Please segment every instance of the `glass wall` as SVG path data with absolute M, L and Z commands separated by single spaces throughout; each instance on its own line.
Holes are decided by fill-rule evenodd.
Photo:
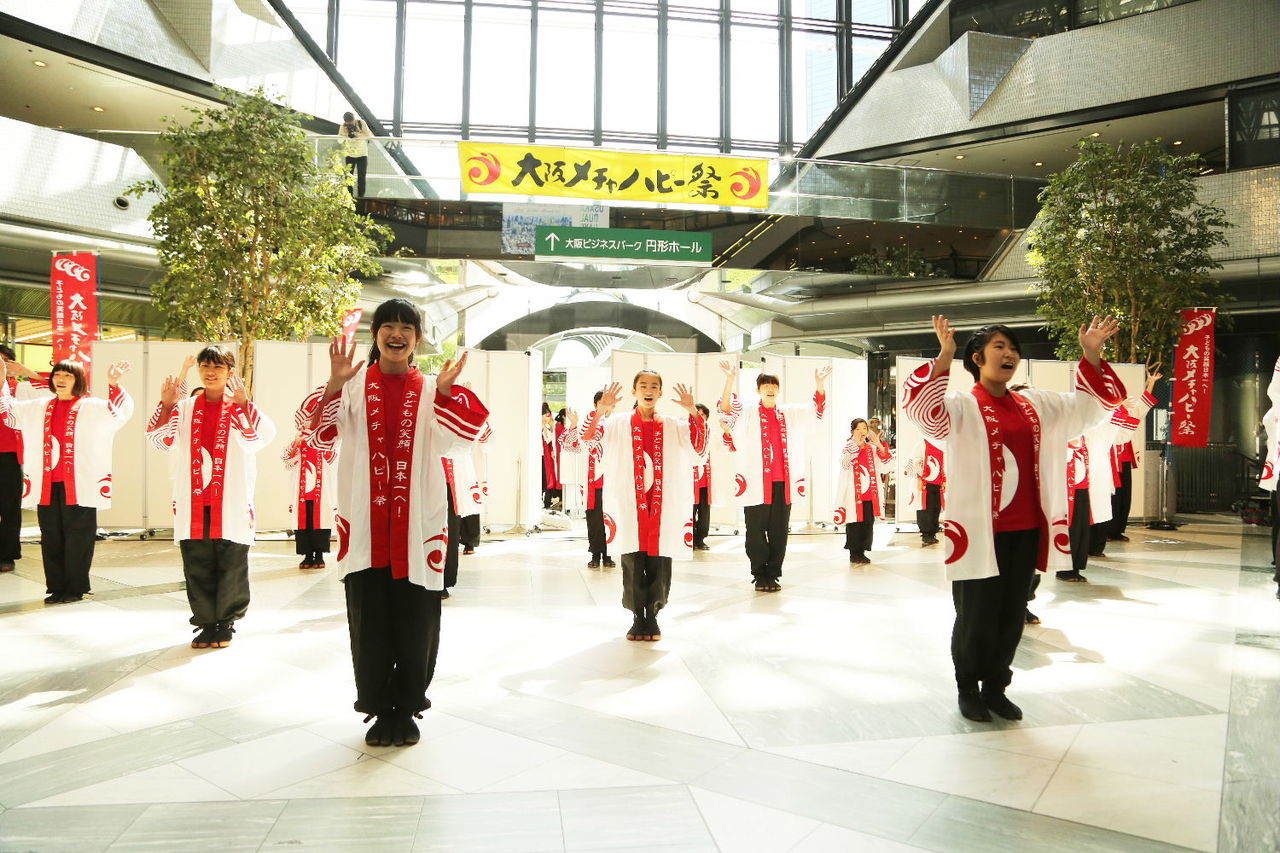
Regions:
M 786 155 L 800 147 L 883 50 L 914 8 L 901 0 L 338 0 L 289 0 L 310 34 L 331 56 L 361 98 L 394 135 L 428 135 L 452 138 L 512 138 L 542 142 L 576 140 L 580 143 Z
M 1229 148 L 1230 168 L 1237 169 L 1280 164 L 1280 85 L 1273 84 L 1233 92 L 1229 99 L 1229 119 L 1230 125 Z

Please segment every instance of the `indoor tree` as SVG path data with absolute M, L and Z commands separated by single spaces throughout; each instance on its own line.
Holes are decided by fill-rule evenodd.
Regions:
M 164 181 L 142 181 L 129 188 L 131 194 L 155 193 L 160 197 L 149 216 L 164 273 L 152 287 L 157 307 L 166 314 L 168 333 L 206 341 L 236 340 L 241 344 L 241 375 L 252 389 L 254 342 L 258 340 L 291 340 L 318 334 L 339 334 L 342 314 L 354 306 L 361 287 L 353 274 L 372 275 L 381 270 L 376 258 L 391 232 L 356 212 L 349 188 L 351 179 L 338 156 L 319 160 L 299 124 L 299 116 L 258 89 L 247 94 L 223 89 L 224 107 L 191 110 L 191 121 L 171 124 L 162 134 Z
M 1078 160 L 1051 178 L 1039 197 L 1042 207 L 1029 239 L 1028 260 L 1043 279 L 1036 309 L 1059 344 L 1058 356 L 1073 360 L 1078 357 L 1077 328 L 1096 314 L 1117 316 L 1123 323 L 1113 342 L 1116 361 L 1146 364 L 1153 371 L 1168 361 L 1180 327 L 1179 308 L 1222 305 L 1225 295 L 1209 272 L 1221 266 L 1210 256 L 1213 247 L 1227 243 L 1222 231 L 1230 227 L 1223 210 L 1197 198 L 1198 155 L 1178 155 L 1157 140 L 1113 146 L 1086 138 L 1078 144 Z

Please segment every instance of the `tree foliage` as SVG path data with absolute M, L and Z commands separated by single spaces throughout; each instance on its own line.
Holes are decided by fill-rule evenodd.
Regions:
M 349 189 L 351 179 L 338 156 L 319 162 L 294 113 L 258 89 L 246 94 L 223 89 L 225 107 L 193 110 L 190 122 L 172 124 L 162 135 L 165 182 L 143 181 L 129 188 L 131 194 L 157 193 L 160 197 L 149 217 L 165 274 L 152 287 L 157 306 L 166 313 L 168 333 L 200 340 L 237 340 L 242 346 L 242 375 L 251 388 L 255 340 L 290 340 L 317 334 L 339 334 L 342 314 L 354 306 L 361 287 L 352 274 L 376 275 L 379 243 L 389 240 L 391 232 L 356 213 Z
M 1210 255 L 1213 247 L 1227 243 L 1222 231 L 1230 226 L 1221 208 L 1199 202 L 1197 195 L 1198 156 L 1171 153 L 1157 140 L 1115 147 L 1086 138 L 1078 144 L 1078 161 L 1052 177 L 1039 197 L 1042 205 L 1038 223 L 1030 236 L 1028 259 L 1043 279 L 1037 310 L 1058 342 L 1058 357 L 1078 359 L 1077 328 L 1095 314 L 1117 316 L 1123 324 L 1113 343 L 1118 361 L 1143 363 L 1153 370 L 1169 360 L 1179 327 L 1179 308 L 1222 305 L 1226 297 L 1209 272 L 1221 267 Z

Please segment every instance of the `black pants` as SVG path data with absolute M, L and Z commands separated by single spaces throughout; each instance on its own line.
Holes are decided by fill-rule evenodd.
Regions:
M 212 509 L 203 507 L 206 538 L 180 540 L 180 546 L 188 600 L 192 613 L 190 624 L 197 626 L 206 626 L 221 623 L 232 623 L 245 615 L 250 599 L 248 572 L 248 554 L 250 546 L 225 539 L 208 539 Z
M 998 575 L 993 577 L 952 582 L 952 592 L 956 615 L 952 636 L 951 648 L 957 685 L 960 690 L 981 688 L 1000 692 L 1011 682 L 1012 672 L 1010 667 L 1024 628 L 1027 601 L 1039 546 L 1039 528 L 995 533 L 995 547 Z
M 752 575 L 758 581 L 776 580 L 781 575 L 788 537 L 791 506 L 786 501 L 786 483 L 778 481 L 772 484 L 772 503 L 745 507 L 745 549 L 750 562 Z
M 649 615 L 653 615 L 667 604 L 672 576 L 672 561 L 670 557 L 650 556 L 640 551 L 622 555 L 621 562 L 623 577 L 623 607 L 642 616 L 647 608 Z
M 1107 533 L 1109 539 L 1118 539 L 1125 534 L 1131 510 L 1133 463 L 1125 461 L 1122 465 L 1119 475 L 1120 484 L 1112 495 L 1112 519 L 1109 523 Z
M 97 512 L 95 508 L 66 503 L 65 485 L 60 482 L 51 483 L 50 504 L 37 506 L 37 514 L 41 535 L 41 550 L 48 594 L 62 596 L 87 594 L 90 590 L 89 573 L 96 545 Z
M 446 557 L 444 569 L 444 585 L 447 590 L 456 585 L 458 576 L 459 554 L 458 542 L 459 538 L 460 518 L 455 511 L 453 486 L 447 486 L 447 534 Z
M 13 563 L 21 558 L 21 545 L 20 540 L 22 516 L 21 504 L 24 479 L 23 471 L 16 452 L 0 453 L 0 562 Z
M 543 495 L 543 499 L 544 509 L 550 509 L 556 500 L 562 500 L 563 491 L 560 487 L 553 489 L 545 489 Z
M 1091 514 L 1089 492 L 1087 488 L 1074 489 L 1074 502 L 1069 530 L 1069 539 L 1073 571 L 1082 571 L 1086 569 L 1091 543 L 1091 527 L 1090 520 Z
M 862 521 L 848 520 L 845 527 L 846 539 L 845 547 L 849 552 L 850 558 L 865 558 L 866 552 L 871 550 L 873 542 L 874 522 L 872 502 L 868 501 L 861 501 Z
M 696 489 L 695 496 L 695 503 L 693 507 L 693 540 L 695 549 L 705 547 L 705 540 L 710 527 L 709 487 L 701 487 Z
M 295 554 L 307 556 L 329 553 L 331 532 L 328 528 L 315 528 L 318 511 L 315 500 L 304 500 L 305 527 L 294 531 L 295 547 Z
M 368 161 L 368 156 L 354 157 L 347 156 L 345 160 L 348 170 L 354 171 L 356 175 L 356 183 L 355 198 L 361 198 L 365 196 L 366 184 L 366 177 Z
M 406 578 L 392 579 L 389 566 L 353 572 L 344 578 L 348 620 L 356 690 L 355 710 L 367 714 L 385 714 L 393 710 L 417 712 L 431 707 L 425 693 L 433 678 L 438 651 L 441 615 L 440 594 L 412 583 Z
M 1088 546 L 1089 556 L 1103 557 L 1111 526 L 1111 522 L 1107 521 L 1090 525 Z
M 479 513 L 470 514 L 459 518 L 459 542 L 467 549 L 474 550 L 479 544 L 481 527 Z
M 1273 577 L 1276 582 L 1280 584 L 1280 490 L 1271 492 L 1271 532 L 1273 564 L 1277 567 Z
M 603 500 L 603 488 L 595 488 L 593 497 L 594 509 L 585 510 L 589 550 L 594 560 L 602 560 L 607 557 L 607 535 L 604 523 Z
M 923 539 L 934 539 L 939 530 L 939 521 L 942 499 L 941 484 L 925 484 L 922 508 L 916 514 L 918 529 Z

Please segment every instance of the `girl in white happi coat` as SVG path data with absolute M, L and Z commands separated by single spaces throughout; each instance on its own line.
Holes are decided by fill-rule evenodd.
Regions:
M 370 325 L 374 341 L 367 363 L 353 363 L 355 347 L 336 337 L 330 347 L 331 372 L 316 438 L 320 447 L 342 440 L 338 466 L 338 564 L 345 587 L 356 693 L 354 709 L 376 719 L 364 736 L 368 745 L 409 745 L 420 740 L 414 717 L 431 706 L 425 692 L 433 677 L 439 640 L 440 606 L 448 542 L 447 492 L 441 457 L 476 440 L 489 413 L 475 394 L 454 383 L 466 363 L 466 355 L 445 365 L 434 379 L 424 376 L 414 364 L 415 351 L 422 338 L 422 320 L 417 308 L 405 299 L 391 299 L 377 307 Z
M 1147 415 L 1157 402 L 1153 395 L 1154 386 L 1162 376 L 1158 373 L 1152 373 L 1148 378 L 1144 394 L 1138 399 L 1129 401 L 1113 415 L 1112 423 L 1117 427 L 1110 454 L 1114 489 L 1111 497 L 1112 509 L 1112 520 L 1107 530 L 1107 541 L 1130 541 L 1125 534 L 1131 509 L 1133 471 L 1139 466 L 1142 450 L 1134 446 L 1135 438 L 1140 446 L 1143 442 L 1137 435 Z
M 314 429 L 323 395 L 323 387 L 305 397 L 295 413 L 295 436 L 282 455 L 285 468 L 296 475 L 297 488 L 288 512 L 294 519 L 295 552 L 302 557 L 299 569 L 325 569 L 324 554 L 329 552 L 333 520 L 336 513 L 335 487 L 333 483 L 334 467 L 338 453 L 336 446 L 319 449 L 315 444 Z
M 832 370 L 828 367 L 815 371 L 816 388 L 812 404 L 783 404 L 779 402 L 780 382 L 777 376 L 762 373 L 757 376 L 758 405 L 745 407 L 734 390 L 739 369 L 726 360 L 719 365 L 726 378 L 719 406 L 735 449 L 735 500 L 744 510 L 746 539 L 745 546 L 755 589 L 766 592 L 780 591 L 779 581 L 786 551 L 792 502 L 804 496 L 806 491 L 805 467 L 808 461 L 805 448 L 809 432 L 825 411 L 825 380 Z
M 23 472 L 23 443 L 21 432 L 0 423 L 0 573 L 14 571 L 16 562 L 21 559 L 22 502 L 24 495 L 25 476 Z M 0 377 L 15 400 L 49 399 L 50 392 L 47 384 L 40 375 L 16 361 L 16 354 L 10 345 L 0 343 Z M 25 377 L 28 381 L 20 382 L 18 377 Z
M 482 489 L 487 489 L 487 484 L 481 485 L 474 456 L 493 433 L 486 421 L 476 441 L 442 456 L 441 461 L 447 489 L 448 537 L 442 597 L 449 598 L 458 578 L 460 545 L 466 543 L 465 554 L 472 554 L 479 539 L 479 514 L 483 508 L 484 495 Z
M 566 416 L 568 427 L 561 437 L 562 452 L 571 454 L 586 455 L 586 470 L 582 478 L 583 500 L 588 537 L 588 547 L 591 557 L 587 565 L 588 569 L 614 568 L 616 564 L 608 552 L 608 541 L 604 520 L 604 509 L 602 461 L 602 445 L 598 438 L 583 438 L 583 432 L 587 422 L 579 423 L 578 413 L 570 409 Z M 604 394 L 604 390 L 598 390 L 593 395 L 593 407 L 598 405 Z
M 1271 532 L 1273 564 L 1277 567 L 1273 577 L 1277 584 L 1276 596 L 1280 599 L 1280 359 L 1277 359 L 1267 391 L 1271 404 L 1262 421 L 1266 436 L 1266 453 L 1259 487 L 1271 493 Z
M 1005 326 L 987 326 L 972 335 L 966 347 L 964 365 L 977 381 L 971 390 L 947 393 L 948 373 L 955 350 L 954 332 L 944 316 L 932 319 L 941 348 L 937 359 L 918 368 L 904 383 L 903 411 L 931 438 L 949 441 L 947 545 L 945 562 L 957 613 L 951 643 L 961 713 L 971 720 L 988 721 L 992 711 L 1008 719 L 1021 719 L 1021 710 L 1004 695 L 1012 675 L 1010 666 L 1022 633 L 1032 571 L 1046 569 L 1052 556 L 1067 557 L 1066 446 L 1068 440 L 1105 419 L 1125 398 L 1122 383 L 1100 356 L 1102 345 L 1118 331 L 1117 321 L 1097 318 L 1078 332 L 1083 355 L 1076 372 L 1076 390 L 1070 394 L 1031 389 L 1018 394 L 1007 389 L 1022 355 L 1015 334 Z
M 845 547 L 849 553 L 849 561 L 853 564 L 870 564 L 867 552 L 872 549 L 874 522 L 877 518 L 883 521 L 885 503 L 882 480 L 885 467 L 893 458 L 892 453 L 881 440 L 880 434 L 871 430 L 866 419 L 858 418 L 852 421 L 850 437 L 842 449 L 841 468 L 838 479 L 839 491 L 833 520 L 836 525 L 845 525 L 846 539 Z
M 632 394 L 638 402 L 633 410 L 612 414 L 622 397 L 622 385 L 612 382 L 583 427 L 583 441 L 601 440 L 603 477 L 608 486 L 604 493 L 604 522 L 609 542 L 622 552 L 623 606 L 635 616 L 626 639 L 649 641 L 662 639 L 656 616 L 668 600 L 673 559 L 690 559 L 692 546 L 693 468 L 706 443 L 706 423 L 697 411 L 690 388 L 676 384 L 674 401 L 690 414 L 687 419 L 658 415 L 655 407 L 662 394 L 662 378 L 654 371 L 642 370 L 634 377 Z
M 203 387 L 187 397 L 185 381 L 176 376 L 167 377 L 162 385 L 161 399 L 148 424 L 147 436 L 155 448 L 168 454 L 173 485 L 174 539 L 181 551 L 187 596 L 197 636 L 190 642 L 193 648 L 221 648 L 231 644 L 234 623 L 245 615 L 249 603 L 248 552 L 255 539 L 256 523 L 254 496 L 256 480 L 256 455 L 276 436 L 275 424 L 248 399 L 244 383 L 235 373 L 235 354 L 223 345 L 209 345 L 193 358 Z
M 98 510 L 111 507 L 112 447 L 115 434 L 133 414 L 133 400 L 118 382 L 131 367 L 127 361 L 116 362 L 108 368 L 108 398 L 103 400 L 87 396 L 87 381 L 82 365 L 66 359 L 54 365 L 49 382 L 56 396 L 16 401 L 6 380 L 0 383 L 0 416 L 8 427 L 20 431 L 29 460 L 25 470 L 23 507 L 36 507 L 49 603 L 80 601 L 90 590 L 89 573 L 95 548 Z

